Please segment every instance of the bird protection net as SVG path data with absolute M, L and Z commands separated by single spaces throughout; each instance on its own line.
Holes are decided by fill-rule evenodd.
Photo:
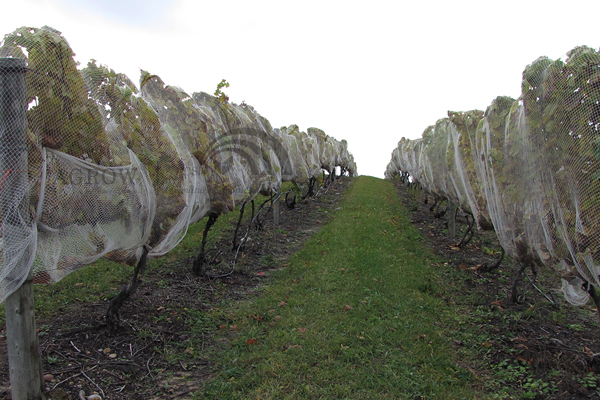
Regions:
M 3 108 L 0 129 L 0 226 L 0 302 L 17 289 L 28 277 L 37 283 L 55 283 L 70 273 L 103 257 L 118 262 L 135 264 L 147 248 L 149 257 L 160 257 L 174 248 L 186 234 L 189 225 L 213 213 L 222 214 L 233 210 L 235 204 L 250 201 L 258 194 L 275 195 L 285 180 L 301 185 L 324 168 L 339 168 L 355 176 L 357 167 L 345 145 L 319 131 L 319 139 L 295 126 L 273 129 L 267 120 L 246 104 L 237 105 L 203 92 L 191 94 L 163 82 L 159 76 L 142 71 L 138 88 L 128 77 L 92 60 L 81 68 L 75 60 L 74 53 L 61 33 L 49 27 L 37 28 L 23 27 L 5 36 L 0 46 L 2 90 L 0 100 Z
M 399 173 L 409 174 L 427 190 L 453 202 L 475 217 L 480 228 L 493 227 L 503 248 L 518 261 L 525 264 L 534 263 L 552 268 L 562 278 L 562 291 L 569 302 L 578 305 L 589 301 L 588 284 L 600 289 L 600 52 L 582 45 L 568 52 L 565 60 L 552 60 L 546 57 L 540 57 L 524 69 L 521 96 L 517 99 L 500 96 L 484 111 L 452 112 L 425 131 L 420 139 L 410 140 L 403 138 L 394 152 L 385 176 L 390 178 Z

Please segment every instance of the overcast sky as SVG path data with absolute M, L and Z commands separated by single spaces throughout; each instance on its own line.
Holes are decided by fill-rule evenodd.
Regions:
M 201 91 L 212 93 L 223 78 L 232 85 L 225 91 L 233 102 L 250 104 L 276 127 L 298 124 L 301 130 L 316 126 L 338 140 L 346 139 L 357 163 L 359 174 L 382 177 L 392 152 L 401 137 L 419 138 L 426 127 L 447 116 L 447 111 L 483 110 L 499 95 L 519 96 L 522 70 L 538 57 L 563 58 L 566 52 L 578 45 L 600 46 L 598 24 L 600 1 L 530 1 L 526 0 L 478 1 L 303 1 L 89 0 L 1 0 L 3 17 L 0 21 L 0 33 L 6 34 L 22 26 L 40 27 L 48 25 L 62 32 L 83 65 L 92 58 L 138 82 L 140 68 L 158 75 L 168 84 L 180 87 L 189 93 Z

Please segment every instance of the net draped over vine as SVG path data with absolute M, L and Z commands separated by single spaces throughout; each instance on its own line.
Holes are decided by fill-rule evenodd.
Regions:
M 480 228 L 494 229 L 503 248 L 519 262 L 542 264 L 555 270 L 562 279 L 562 290 L 567 300 L 573 304 L 585 304 L 589 298 L 586 285 L 600 286 L 600 52 L 583 45 L 570 51 L 565 61 L 540 57 L 524 69 L 521 96 L 517 99 L 498 96 L 485 111 L 449 112 L 448 117 L 427 128 L 420 139 L 413 140 L 401 139 L 385 172 L 387 179 L 399 174 L 417 181 L 428 191 L 453 202 L 475 217 Z
M 49 27 L 31 28 L 24 27 L 6 35 L 0 47 L 0 57 L 25 59 L 27 63 L 26 84 L 26 136 L 27 176 L 19 190 L 8 191 L 4 186 L 16 174 L 6 167 L 1 172 L 2 209 L 0 237 L 0 302 L 16 290 L 32 270 L 35 283 L 56 282 L 72 272 L 102 257 L 131 264 L 137 263 L 146 245 L 151 257 L 159 257 L 173 249 L 185 235 L 189 225 L 204 218 L 211 212 L 222 214 L 232 210 L 236 204 L 250 201 L 258 194 L 271 195 L 279 192 L 282 182 L 290 181 L 301 187 L 324 169 L 333 172 L 335 167 L 356 176 L 356 165 L 345 141 L 339 142 L 316 128 L 302 133 L 296 125 L 276 129 L 250 106 L 232 104 L 205 93 L 187 93 L 181 89 L 167 85 L 157 76 L 142 70 L 139 88 L 127 77 L 93 61 L 81 69 L 74 60 L 74 53 L 61 33 Z M 12 203 L 20 214 L 15 219 L 6 210 Z

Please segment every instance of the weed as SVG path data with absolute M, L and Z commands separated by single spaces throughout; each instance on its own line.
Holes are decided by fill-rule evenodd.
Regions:
M 57 364 L 59 362 L 59 358 L 56 356 L 47 356 L 46 360 L 47 360 L 48 363 L 52 365 L 53 364 Z
M 574 381 L 575 380 L 584 387 L 588 389 L 595 390 L 599 387 L 600 387 L 600 377 L 593 372 L 589 372 L 588 374 L 582 377 L 573 377 Z
M 276 262 L 275 257 L 271 254 L 267 254 L 261 258 L 261 263 L 268 267 L 273 266 Z

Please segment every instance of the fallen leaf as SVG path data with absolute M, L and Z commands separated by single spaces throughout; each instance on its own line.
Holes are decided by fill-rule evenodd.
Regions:
M 257 343 L 258 339 L 252 338 L 254 339 L 249 338 L 246 340 L 246 344 L 251 345 L 253 345 Z
M 301 327 L 297 328 L 297 331 L 301 333 L 305 333 L 307 329 L 308 328 L 304 328 Z
M 281 307 L 285 307 L 287 304 L 287 302 L 285 301 L 281 301 L 278 306 Z
M 274 319 L 276 321 L 280 321 L 282 317 L 280 316 L 275 316 Z
M 263 276 L 266 274 L 263 272 L 256 272 L 255 275 L 259 276 Z
M 260 322 L 262 322 L 262 318 L 261 317 L 256 315 L 251 315 L 253 316 L 249 317 Z
M 239 329 L 240 328 L 236 325 L 232 325 L 228 328 L 231 328 L 229 329 L 237 332 Z
M 345 305 L 343 308 L 343 311 L 348 311 L 353 309 L 353 307 L 349 305 Z

